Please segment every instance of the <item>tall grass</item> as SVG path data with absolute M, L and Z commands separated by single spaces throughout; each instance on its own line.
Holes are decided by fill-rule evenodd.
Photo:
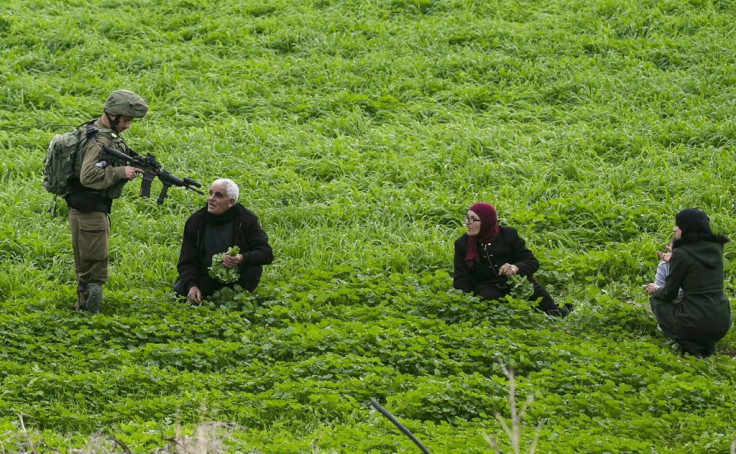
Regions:
M 326 451 L 409 452 L 413 447 L 368 414 L 367 401 L 387 402 L 432 451 L 487 452 L 483 434 L 500 435 L 493 414 L 505 416 L 508 379 L 498 367 L 499 359 L 514 367 L 519 394 L 537 396 L 527 415 L 534 424 L 542 422 L 538 451 L 725 451 L 733 439 L 734 334 L 727 335 L 714 358 L 702 362 L 674 355 L 654 327 L 641 286 L 653 278 L 657 250 L 667 241 L 676 211 L 693 205 L 705 209 L 718 233 L 736 232 L 734 177 L 736 62 L 732 1 L 624 1 L 312 0 L 306 1 L 96 0 L 11 0 L 0 5 L 0 288 L 1 378 L 0 434 L 19 434 L 18 414 L 24 414 L 26 433 L 36 446 L 83 448 L 101 429 L 137 451 L 163 448 L 169 439 L 184 440 L 206 421 L 233 421 L 232 444 L 269 452 Z M 55 220 L 48 214 L 51 198 L 40 185 L 43 154 L 51 137 L 99 114 L 106 96 L 116 88 L 132 89 L 147 98 L 151 112 L 124 134 L 133 150 L 155 154 L 170 172 L 208 183 L 224 175 L 240 184 L 242 203 L 258 214 L 277 255 L 256 295 L 228 294 L 198 309 L 171 299 L 184 219 L 204 204 L 204 197 L 172 187 L 164 205 L 137 197 L 137 183 L 129 184 L 112 212 L 111 275 L 101 316 L 89 319 L 69 311 L 74 299 L 73 263 L 63 203 Z M 544 318 L 517 300 L 491 304 L 451 291 L 452 243 L 463 231 L 460 220 L 470 204 L 482 200 L 495 204 L 502 222 L 517 227 L 542 264 L 539 276 L 559 301 L 573 303 L 577 310 L 564 323 Z M 734 249 L 726 246 L 726 289 L 733 298 Z

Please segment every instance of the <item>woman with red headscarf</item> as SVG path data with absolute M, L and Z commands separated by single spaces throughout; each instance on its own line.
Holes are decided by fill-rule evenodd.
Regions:
M 532 283 L 534 291 L 529 300 L 541 300 L 537 308 L 550 315 L 563 316 L 568 315 L 570 308 L 557 306 L 550 295 L 532 276 L 539 268 L 539 263 L 531 251 L 525 246 L 525 242 L 514 228 L 499 225 L 495 208 L 487 203 L 476 203 L 470 207 L 465 218 L 467 232 L 455 241 L 454 268 L 453 286 L 463 292 L 472 293 L 486 300 L 496 300 L 510 293 L 509 277 L 515 274 L 523 275 Z

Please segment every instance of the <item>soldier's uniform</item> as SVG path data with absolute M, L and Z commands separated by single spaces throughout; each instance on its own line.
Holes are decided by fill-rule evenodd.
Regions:
M 125 163 L 112 161 L 100 162 L 103 145 L 125 153 L 130 152 L 121 138 L 98 118 L 86 125 L 87 141 L 83 149 L 79 177 L 74 179 L 69 194 L 65 197 L 68 207 L 68 220 L 70 225 L 75 264 L 75 277 L 78 283 L 77 289 L 78 299 L 75 307 L 94 313 L 98 313 L 102 299 L 102 285 L 108 280 L 108 245 L 110 226 L 109 216 L 113 200 L 121 195 L 123 187 L 128 181 L 125 174 Z M 104 112 L 111 124 L 116 124 L 119 117 L 143 118 L 148 110 L 144 99 L 132 92 L 125 90 L 117 90 L 111 94 L 104 106 Z

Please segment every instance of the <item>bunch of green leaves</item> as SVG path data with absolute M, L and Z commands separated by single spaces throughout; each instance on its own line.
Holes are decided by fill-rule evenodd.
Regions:
M 533 285 L 524 275 L 515 274 L 508 277 L 508 283 L 511 287 L 510 293 L 513 297 L 521 299 L 527 299 L 532 295 L 534 290 Z
M 231 268 L 227 268 L 224 264 L 225 255 L 232 256 L 236 256 L 240 251 L 238 246 L 231 246 L 226 252 L 214 254 L 212 258 L 212 264 L 208 269 L 210 277 L 214 278 L 223 283 L 230 283 L 237 282 L 239 278 L 239 273 L 237 267 Z

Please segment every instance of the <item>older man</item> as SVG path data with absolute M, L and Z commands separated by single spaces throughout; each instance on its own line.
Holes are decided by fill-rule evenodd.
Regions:
M 257 216 L 238 202 L 239 189 L 235 183 L 228 179 L 216 179 L 210 187 L 206 206 L 188 218 L 185 224 L 180 256 L 177 267 L 179 275 L 173 290 L 179 295 L 185 296 L 191 304 L 201 304 L 202 300 L 225 286 L 233 286 L 235 283 L 224 283 L 210 276 L 208 271 L 214 255 L 226 252 L 231 246 L 238 246 L 240 252 L 233 256 L 224 254 L 223 265 L 227 268 L 237 268 L 239 276 L 237 284 L 249 291 L 253 292 L 259 283 L 262 272 L 262 265 L 270 264 L 273 260 L 273 253 L 268 241 L 268 237 L 259 224 Z

